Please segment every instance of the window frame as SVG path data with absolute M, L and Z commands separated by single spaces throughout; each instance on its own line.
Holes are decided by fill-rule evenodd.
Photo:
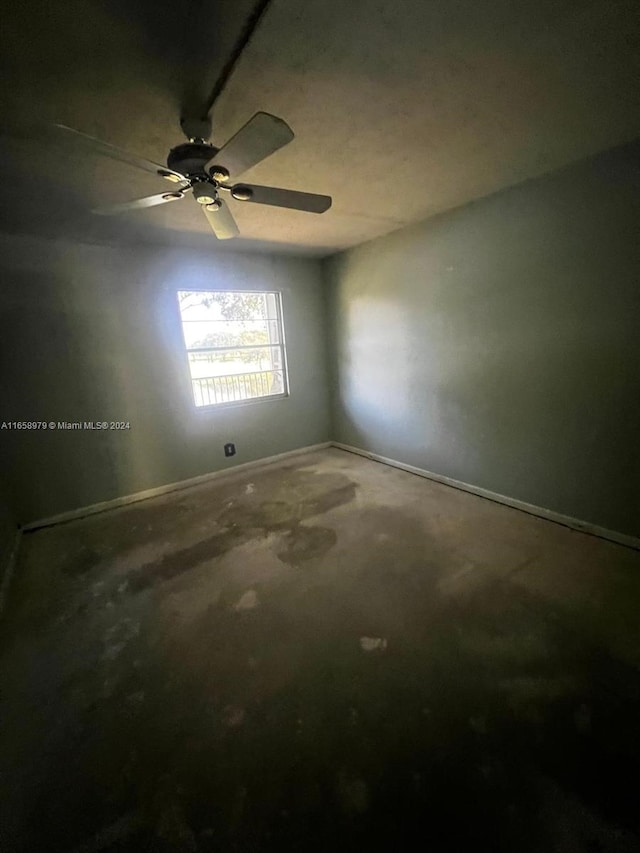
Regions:
M 232 290 L 219 288 L 203 289 L 204 288 L 190 289 L 183 287 L 175 292 L 189 387 L 191 403 L 196 412 L 204 412 L 285 399 L 290 396 L 289 375 L 284 320 L 283 295 L 281 290 L 259 290 L 237 289 Z M 280 342 L 275 344 L 243 345 L 227 347 L 188 347 L 185 335 L 185 330 L 179 295 L 182 292 L 212 294 L 220 293 L 275 296 L 276 311 Z M 265 347 L 281 349 L 284 392 L 277 394 L 270 394 L 252 397 L 246 399 L 216 402 L 198 405 L 195 396 L 189 358 L 190 352 L 216 352 L 264 349 Z

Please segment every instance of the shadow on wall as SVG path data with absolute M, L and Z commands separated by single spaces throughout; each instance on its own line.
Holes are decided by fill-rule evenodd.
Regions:
M 637 325 L 640 254 L 637 232 L 640 173 L 640 143 L 636 141 L 376 240 L 335 257 L 325 266 L 330 280 L 335 342 L 334 439 L 449 477 L 632 536 L 638 536 L 637 434 L 640 429 L 640 384 Z M 383 389 L 378 397 L 371 386 L 380 380 Z
M 99 458 L 108 465 L 109 459 L 104 459 L 106 436 L 101 437 L 87 432 L 58 429 L 58 424 L 97 419 L 102 411 L 99 402 L 99 376 L 94 369 L 95 383 L 82 382 L 79 365 L 95 360 L 95 347 L 91 347 L 89 339 L 81 340 L 73 323 L 74 309 L 65 296 L 66 284 L 63 271 L 44 264 L 35 276 L 35 270 L 13 270 L 3 297 L 0 316 L 3 381 L 3 420 L 22 422 L 42 422 L 54 428 L 13 430 L 3 433 L 1 448 L 4 466 L 19 508 L 21 494 L 27 486 L 38 500 L 47 502 L 45 491 L 53 487 L 63 496 L 73 481 L 87 487 L 90 468 L 86 464 L 86 457 Z M 61 395 L 61 386 L 71 392 Z
M 170 482 L 176 472 L 165 442 L 188 392 L 188 385 L 179 383 L 175 327 L 173 337 L 166 310 L 153 295 L 148 281 L 131 282 L 132 271 L 116 251 L 76 246 L 71 253 L 51 251 L 51 257 L 28 262 L 29 269 L 13 270 L 1 307 L 3 382 L 3 420 L 44 422 L 54 428 L 3 432 L 4 465 L 23 516 L 26 497 L 31 505 L 71 508 L 134 491 L 143 483 Z M 98 423 L 107 423 L 109 429 L 97 429 Z M 164 323 L 158 323 L 158 311 L 163 315 Z M 163 412 L 163 424 L 159 423 L 158 412 Z M 47 254 L 46 243 L 39 246 Z

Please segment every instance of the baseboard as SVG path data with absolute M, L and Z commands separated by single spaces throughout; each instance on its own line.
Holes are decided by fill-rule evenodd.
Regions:
M 599 537 L 636 550 L 640 550 L 640 538 L 617 532 L 541 507 L 499 494 L 486 489 L 435 473 L 359 448 L 333 441 L 304 447 L 238 465 L 225 469 L 209 473 L 87 506 L 24 524 L 21 528 L 0 586 L 0 613 L 2 608 L 3 598 L 14 568 L 21 532 L 27 532 L 74 520 L 166 494 L 230 475 L 276 463 L 284 459 L 328 448 L 335 447 L 457 489 L 470 493 L 578 531 Z
M 22 533 L 21 529 L 17 527 L 15 537 L 7 560 L 4 567 L 0 567 L 0 617 L 2 617 L 4 610 L 9 588 L 15 571 Z
M 452 478 L 441 475 L 410 465 L 358 448 L 338 442 L 330 442 L 332 446 L 431 480 L 493 501 L 575 530 L 605 539 L 636 550 L 640 550 L 640 539 L 632 536 L 614 531 L 568 516 L 563 515 L 554 511 L 505 496 Z
M 276 463 L 288 458 L 324 449 L 331 446 L 330 441 L 300 448 L 244 463 L 228 468 L 208 473 L 184 480 L 123 496 L 110 500 L 86 506 L 27 523 L 21 526 L 22 531 L 27 532 L 74 520 L 173 492 L 178 491 L 216 479 Z

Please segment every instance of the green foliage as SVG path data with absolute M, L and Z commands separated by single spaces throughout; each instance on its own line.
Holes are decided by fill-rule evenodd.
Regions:
M 230 292 L 180 292 L 180 305 L 182 310 L 199 304 L 208 307 L 214 304 L 219 305 L 222 316 L 228 320 L 239 320 L 264 319 L 266 315 L 265 308 L 265 298 L 263 294 L 257 293 L 248 293 L 242 294 Z
M 240 337 L 241 344 L 244 346 L 263 345 L 269 343 L 268 335 L 266 331 L 262 330 L 246 330 L 241 332 Z M 254 350 L 241 351 L 241 358 L 244 363 L 256 363 L 269 357 L 269 350 L 264 349 Z
M 263 346 L 269 344 L 268 333 L 263 330 L 241 330 L 239 334 L 227 331 L 213 332 L 193 344 L 193 347 L 214 347 Z M 268 357 L 268 350 L 261 349 L 249 351 L 240 351 L 241 360 L 248 363 L 257 362 Z M 236 353 L 221 354 L 216 356 L 216 360 L 234 360 Z
M 199 305 L 209 307 L 214 304 L 219 305 L 221 314 L 226 320 L 239 322 L 266 319 L 266 307 L 264 294 L 250 293 L 241 294 L 230 292 L 180 292 L 180 304 L 181 310 Z M 242 329 L 238 332 L 222 331 L 209 333 L 202 339 L 194 343 L 192 347 L 213 347 L 264 346 L 270 343 L 267 330 Z M 269 349 L 239 351 L 239 358 L 246 364 L 256 364 L 269 358 Z M 237 353 L 216 353 L 210 360 L 219 361 L 237 361 Z

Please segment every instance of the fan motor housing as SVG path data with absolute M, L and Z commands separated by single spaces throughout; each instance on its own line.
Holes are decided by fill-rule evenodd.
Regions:
M 187 176 L 198 175 L 206 176 L 204 165 L 216 154 L 219 149 L 206 143 L 192 142 L 188 142 L 177 146 L 170 151 L 167 160 L 167 167 Z

